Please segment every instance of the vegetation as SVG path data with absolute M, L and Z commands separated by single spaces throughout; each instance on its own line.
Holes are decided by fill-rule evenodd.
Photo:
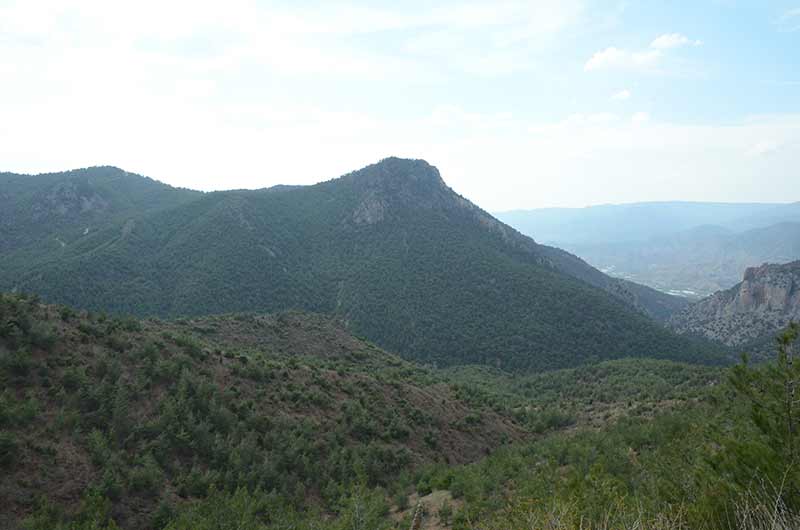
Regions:
M 353 331 L 407 358 L 434 365 L 485 364 L 509 370 L 541 371 L 630 356 L 721 363 L 723 353 L 719 348 L 669 333 L 642 313 L 652 306 L 669 306 L 670 297 L 641 289 L 633 291 L 562 251 L 537 244 L 495 220 L 447 188 L 433 167 L 421 161 L 389 159 L 357 172 L 315 186 L 201 194 L 175 189 L 107 167 L 39 177 L 0 176 L 10 214 L 0 224 L 0 269 L 0 290 L 37 292 L 46 299 L 94 311 L 167 317 L 249 311 L 273 312 L 295 309 L 336 315 L 346 321 Z
M 410 364 L 352 336 L 323 317 L 293 313 L 265 317 L 235 316 L 172 322 L 121 319 L 41 305 L 36 298 L 2 294 L 0 304 L 0 464 L 3 470 L 0 488 L 0 527 L 7 527 L 15 515 L 34 514 L 30 528 L 53 528 L 62 523 L 94 525 L 109 519 L 126 528 L 160 527 L 187 500 L 210 497 L 209 503 L 241 488 L 246 499 L 281 507 L 281 512 L 304 511 L 308 498 L 319 499 L 319 505 L 340 512 L 339 504 L 358 485 L 368 497 L 374 488 L 390 488 L 399 477 L 426 463 L 473 461 L 495 447 L 520 439 L 526 434 L 511 416 L 463 402 L 438 375 Z M 478 424 L 459 425 L 455 418 L 479 415 Z
M 629 415 L 598 429 L 583 429 L 567 433 L 553 433 L 536 441 L 500 449 L 483 461 L 457 468 L 432 467 L 425 480 L 450 490 L 465 506 L 453 518 L 453 528 L 508 528 L 794 528 L 800 519 L 797 459 L 798 432 L 795 390 L 800 374 L 794 358 L 799 331 L 795 324 L 779 338 L 777 360 L 761 366 L 737 365 L 720 384 L 710 386 L 702 382 L 710 374 L 701 375 L 698 385 L 685 389 L 687 399 L 679 407 L 651 418 Z M 571 375 L 605 372 L 610 367 L 587 367 Z M 554 389 L 567 390 L 559 381 L 569 382 L 569 377 L 550 377 Z M 658 372 L 668 379 L 685 368 L 674 367 Z M 580 382 L 572 388 L 572 399 L 581 399 Z M 622 369 L 621 375 L 635 369 L 635 363 Z M 599 390 L 616 376 L 597 384 Z M 644 378 L 642 390 L 651 387 Z M 637 400 L 636 391 L 629 399 Z
M 761 528 L 757 521 L 780 522 L 791 529 L 799 512 L 796 409 L 787 407 L 799 376 L 794 357 L 798 329 L 792 326 L 781 339 L 775 363 L 756 366 L 742 364 L 730 371 L 666 361 L 628 359 L 543 374 L 515 376 L 487 367 L 467 367 L 443 371 L 420 368 L 354 337 L 325 317 L 296 313 L 224 316 L 172 321 L 123 319 L 44 305 L 31 296 L 0 296 L 0 505 L 0 526 L 32 529 L 310 529 L 324 530 L 408 528 L 415 513 L 448 529 L 540 528 L 545 520 L 553 528 Z

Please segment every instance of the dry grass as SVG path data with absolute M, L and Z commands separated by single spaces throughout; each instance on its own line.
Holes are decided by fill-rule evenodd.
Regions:
M 762 484 L 758 489 L 754 489 L 743 495 L 733 508 L 728 522 L 723 524 L 690 524 L 683 507 L 677 507 L 669 512 L 656 514 L 648 513 L 641 509 L 636 512 L 621 512 L 611 509 L 607 511 L 602 521 L 589 521 L 578 512 L 577 507 L 567 504 L 554 504 L 547 508 L 524 508 L 520 505 L 509 507 L 507 511 L 489 523 L 471 523 L 467 526 L 472 530 L 800 530 L 800 514 L 789 509 L 782 500 L 782 492 Z

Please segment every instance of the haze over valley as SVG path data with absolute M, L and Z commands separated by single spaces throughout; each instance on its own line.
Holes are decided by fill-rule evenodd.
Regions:
M 696 300 L 728 288 L 739 282 L 745 269 L 768 263 L 783 263 L 800 259 L 800 203 L 706 203 L 668 202 L 664 203 L 640 203 L 595 206 L 583 209 L 550 209 L 502 212 L 497 217 L 529 235 L 538 234 L 539 240 L 563 248 L 580 256 L 596 267 L 609 275 L 634 281 L 668 293 Z

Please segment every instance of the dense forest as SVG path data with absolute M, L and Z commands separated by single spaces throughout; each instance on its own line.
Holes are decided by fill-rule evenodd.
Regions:
M 649 317 L 663 318 L 682 305 L 679 299 L 608 277 L 566 252 L 539 245 L 493 218 L 446 187 L 437 170 L 423 161 L 389 159 L 350 174 L 314 186 L 206 193 L 178 190 L 110 167 L 41 176 L 0 175 L 4 189 L 0 219 L 0 290 L 37 292 L 46 300 L 109 313 L 169 317 L 248 311 L 281 311 L 294 309 L 337 315 L 357 334 L 407 358 L 439 365 L 482 363 L 507 369 L 542 370 L 628 356 L 655 357 L 687 361 L 721 362 L 726 354 L 721 347 L 674 335 Z
M 655 360 L 627 359 L 535 375 L 514 374 L 477 365 L 441 370 L 417 366 L 350 335 L 340 323 L 323 316 L 293 312 L 270 315 L 247 314 L 172 320 L 122 318 L 43 304 L 35 297 L 4 294 L 0 299 L 0 445 L 2 525 L 30 529 L 341 529 L 408 528 L 416 515 L 430 528 L 734 528 L 747 518 L 755 529 L 761 517 L 795 528 L 800 500 L 800 476 L 792 464 L 797 450 L 797 408 L 785 408 L 787 393 L 796 383 L 800 367 L 791 361 L 798 330 L 792 326 L 781 338 L 774 358 L 763 366 L 726 369 Z

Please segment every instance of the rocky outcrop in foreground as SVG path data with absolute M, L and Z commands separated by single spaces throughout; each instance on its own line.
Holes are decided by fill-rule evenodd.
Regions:
M 767 264 L 746 269 L 743 281 L 728 290 L 720 291 L 690 306 L 671 317 L 669 324 L 678 333 L 699 335 L 722 342 L 730 346 L 738 346 L 777 332 L 793 320 L 800 320 L 800 260 L 785 264 Z

